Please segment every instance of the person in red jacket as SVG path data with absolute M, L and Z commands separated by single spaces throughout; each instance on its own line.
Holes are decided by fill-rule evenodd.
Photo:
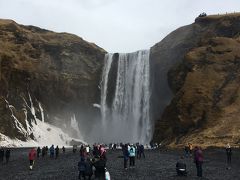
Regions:
M 33 168 L 34 162 L 36 158 L 36 153 L 37 155 L 35 148 L 32 148 L 29 153 L 29 158 L 30 166 L 30 170 L 34 169 Z

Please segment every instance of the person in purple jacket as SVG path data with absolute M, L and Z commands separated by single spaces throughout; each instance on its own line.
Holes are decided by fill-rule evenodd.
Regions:
M 202 177 L 202 171 L 203 157 L 203 153 L 201 149 L 201 148 L 196 146 L 194 152 L 194 161 L 196 165 L 197 171 L 197 175 L 198 177 Z

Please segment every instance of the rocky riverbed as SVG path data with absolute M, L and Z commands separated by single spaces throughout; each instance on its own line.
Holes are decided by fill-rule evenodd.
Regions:
M 175 164 L 179 157 L 184 154 L 182 150 L 163 150 L 146 150 L 146 159 L 136 160 L 136 167 L 133 169 L 123 170 L 123 160 L 121 157 L 121 150 L 112 151 L 114 150 L 108 150 L 107 155 L 108 160 L 107 167 L 113 180 L 146 180 L 144 179 L 155 180 L 163 179 L 161 180 L 176 179 L 189 179 L 187 180 L 197 179 L 195 166 L 193 162 L 192 158 L 186 158 L 188 173 L 188 177 L 176 177 Z M 36 162 L 33 170 L 29 172 L 28 161 L 28 149 L 13 149 L 12 152 L 9 164 L 0 164 L 0 179 L 3 180 L 7 179 L 11 180 L 18 179 L 30 180 L 41 179 L 77 179 L 78 174 L 77 163 L 79 159 L 79 153 L 73 154 L 70 148 L 64 155 L 61 152 L 58 159 L 51 159 L 48 157 L 42 158 L 40 157 Z M 210 149 L 204 151 L 204 157 L 205 161 L 203 167 L 203 179 L 216 180 L 240 180 L 240 150 L 233 150 L 232 166 L 231 170 L 227 170 L 225 151 L 224 149 Z

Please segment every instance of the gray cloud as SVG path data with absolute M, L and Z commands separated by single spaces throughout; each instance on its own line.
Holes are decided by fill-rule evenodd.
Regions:
M 12 19 L 20 23 L 34 25 L 59 32 L 68 32 L 76 34 L 88 41 L 93 42 L 110 52 L 131 52 L 136 50 L 149 48 L 178 27 L 192 23 L 197 15 L 204 11 L 209 14 L 223 13 L 227 12 L 240 11 L 240 1 L 236 0 L 203 0 L 199 1 L 187 0 L 104 0 L 6 0 L 0 0 L 0 18 L 5 18 Z

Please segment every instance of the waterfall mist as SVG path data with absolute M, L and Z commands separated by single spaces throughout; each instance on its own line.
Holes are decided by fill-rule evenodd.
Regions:
M 152 132 L 152 125 L 150 115 L 150 83 L 149 50 L 143 50 L 132 53 L 108 54 L 105 57 L 105 64 L 102 77 L 101 88 L 101 111 L 102 119 L 101 124 L 103 132 L 102 133 L 103 142 L 137 142 L 146 143 L 151 140 Z

